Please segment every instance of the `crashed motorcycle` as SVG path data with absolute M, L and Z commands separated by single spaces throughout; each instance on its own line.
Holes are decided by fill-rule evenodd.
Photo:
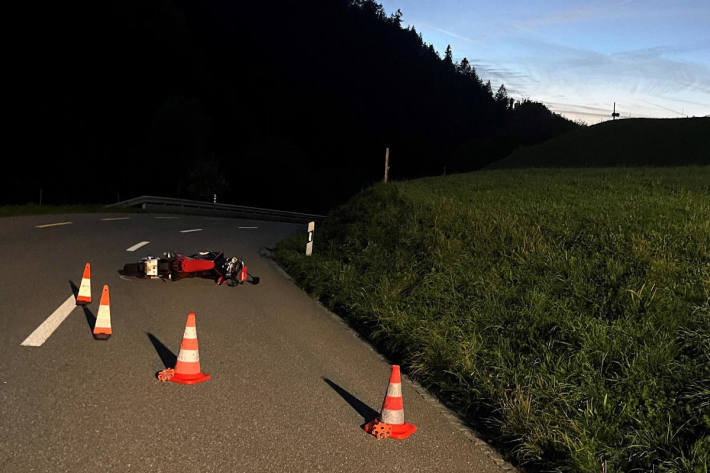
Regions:
M 125 264 L 121 273 L 122 275 L 175 281 L 181 279 L 191 277 L 200 277 L 212 279 L 219 285 L 226 284 L 233 287 L 247 282 L 255 285 L 259 283 L 259 278 L 248 272 L 246 263 L 238 257 L 226 257 L 221 251 L 206 251 L 190 255 L 165 251 L 161 257 L 146 256 L 136 263 Z

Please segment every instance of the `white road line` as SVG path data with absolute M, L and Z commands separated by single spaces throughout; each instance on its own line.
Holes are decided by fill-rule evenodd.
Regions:
M 75 296 L 72 294 L 40 325 L 20 344 L 23 346 L 41 346 L 77 306 Z
M 258 229 L 258 226 L 240 226 L 237 228 L 242 229 Z
M 173 216 L 156 216 L 153 218 L 158 219 L 178 219 L 181 217 Z
M 186 233 L 202 231 L 204 229 L 199 228 L 197 229 L 193 229 L 181 230 L 180 233 Z
M 72 224 L 72 222 L 68 221 L 66 222 L 62 222 L 47 224 L 40 225 L 36 225 L 36 228 L 44 228 L 56 226 L 67 225 Z
M 108 218 L 101 218 L 101 221 L 112 221 L 123 220 L 127 220 L 131 218 L 129 217 L 112 217 Z
M 138 243 L 126 249 L 126 251 L 131 252 L 133 252 L 142 247 L 150 243 L 150 241 L 143 241 Z

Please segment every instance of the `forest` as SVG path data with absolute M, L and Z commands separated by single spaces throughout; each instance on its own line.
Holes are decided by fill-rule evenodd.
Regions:
M 374 0 L 333 0 L 250 2 L 159 0 L 114 1 L 45 4 L 27 28 L 22 61 L 24 104 L 20 120 L 24 159 L 11 160 L 1 203 L 46 203 L 109 203 L 145 194 L 211 200 L 216 193 L 220 202 L 323 213 L 383 177 L 385 148 L 390 148 L 390 178 L 395 180 L 476 170 L 511 153 L 518 146 L 538 143 L 579 126 L 531 99 L 513 100 L 502 85 L 494 90 L 466 58 L 455 60 L 451 47 L 439 53 L 412 27 L 403 27 L 401 11 L 388 13 Z

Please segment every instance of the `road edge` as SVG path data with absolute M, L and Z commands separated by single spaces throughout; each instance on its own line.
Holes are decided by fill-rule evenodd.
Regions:
M 482 438 L 478 432 L 464 421 L 461 415 L 446 405 L 436 396 L 430 392 L 418 382 L 402 372 L 402 378 L 411 384 L 422 399 L 432 404 L 444 417 L 476 447 L 494 463 L 503 472 L 525 473 L 525 470 L 515 466 L 505 460 L 497 450 Z M 318 299 L 313 297 L 297 285 L 295 281 L 277 261 L 269 254 L 259 254 L 263 259 L 267 260 L 267 263 L 287 280 L 293 283 L 296 288 L 301 291 L 312 300 L 327 314 L 334 320 L 345 328 L 379 358 L 387 364 L 391 364 L 388 359 L 374 348 L 372 344 L 352 327 L 341 317 L 324 306 Z

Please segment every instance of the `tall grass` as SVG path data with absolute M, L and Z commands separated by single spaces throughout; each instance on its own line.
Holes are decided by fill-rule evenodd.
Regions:
M 512 459 L 543 471 L 599 473 L 605 461 L 609 472 L 707 472 L 710 464 L 710 167 L 653 169 L 540 170 L 492 171 L 372 186 L 334 212 L 317 232 L 313 257 L 303 257 L 304 235 L 280 242 L 276 256 L 298 283 L 368 336 L 383 351 L 406 366 L 410 373 L 466 416 L 471 424 L 486 432 Z

